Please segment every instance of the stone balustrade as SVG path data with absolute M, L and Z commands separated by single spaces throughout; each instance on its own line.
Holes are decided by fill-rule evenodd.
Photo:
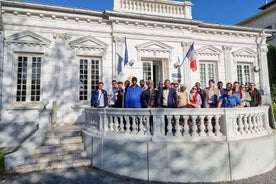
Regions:
M 235 108 L 195 109 L 182 108 L 176 109 L 165 109 L 161 108 L 145 109 L 118 109 L 114 108 L 98 109 L 85 108 L 86 120 L 86 129 L 91 130 L 98 135 L 107 136 L 115 136 L 142 139 L 162 139 L 171 141 L 200 140 L 229 140 L 256 137 L 271 134 L 271 128 L 269 127 L 268 112 L 268 106 L 263 106 L 257 107 L 239 109 Z
M 103 109 L 85 108 L 86 122 L 83 132 L 83 136 L 87 151 L 95 167 L 109 172 L 150 181 L 175 182 L 207 182 L 230 181 L 236 180 L 253 176 L 267 172 L 275 167 L 275 142 L 276 138 L 275 131 L 270 128 L 269 123 L 268 114 L 269 106 L 264 105 L 259 107 L 241 108 L 205 108 L 199 109 L 185 108 L 167 109 L 163 108 L 141 109 L 125 109 L 107 108 Z
M 135 13 L 139 13 L 157 15 L 167 16 L 174 17 L 183 18 L 187 18 L 191 19 L 192 18 L 191 13 L 191 9 L 192 3 L 187 1 L 188 2 L 182 2 L 163 0 L 158 0 L 160 1 L 152 0 L 119 0 L 114 2 L 114 10 L 117 11 L 130 12 Z

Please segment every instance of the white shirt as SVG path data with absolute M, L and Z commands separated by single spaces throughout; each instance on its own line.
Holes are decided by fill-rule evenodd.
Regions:
M 104 96 L 102 92 L 103 91 L 98 89 L 99 93 L 98 102 L 99 100 L 99 107 L 104 107 Z

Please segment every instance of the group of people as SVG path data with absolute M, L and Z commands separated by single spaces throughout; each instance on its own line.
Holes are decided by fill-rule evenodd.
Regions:
M 108 107 L 121 108 L 194 108 L 213 108 L 230 107 L 235 108 L 260 106 L 262 104 L 261 93 L 255 88 L 255 84 L 251 83 L 247 85 L 242 85 L 238 82 L 230 83 L 230 82 L 226 84 L 224 89 L 223 84 L 220 80 L 215 88 L 215 81 L 211 79 L 209 82 L 209 86 L 204 89 L 200 89 L 200 82 L 196 82 L 190 91 L 187 91 L 187 86 L 172 82 L 172 84 L 168 78 L 163 82 L 159 80 L 158 87 L 155 88 L 152 80 L 147 81 L 147 87 L 145 86 L 145 82 L 143 79 L 139 81 L 139 86 L 136 77 L 132 77 L 131 83 L 127 80 L 124 82 L 113 80 L 112 83 L 112 87 L 109 91 L 103 90 L 104 84 L 101 82 L 98 83 L 98 89 L 92 92 L 91 101 L 91 107 L 100 108 Z

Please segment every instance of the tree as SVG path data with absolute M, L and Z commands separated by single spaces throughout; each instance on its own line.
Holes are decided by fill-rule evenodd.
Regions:
M 271 45 L 269 45 L 268 48 L 267 59 L 268 57 L 268 68 L 269 72 L 270 86 L 272 87 L 273 84 L 276 84 L 276 47 L 275 47 Z

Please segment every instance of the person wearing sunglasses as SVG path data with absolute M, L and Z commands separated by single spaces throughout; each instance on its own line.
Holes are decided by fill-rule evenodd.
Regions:
M 190 97 L 190 103 L 192 107 L 197 108 L 201 108 L 202 102 L 202 100 L 200 94 L 198 93 L 198 89 L 195 85 L 190 92 L 189 99 Z

